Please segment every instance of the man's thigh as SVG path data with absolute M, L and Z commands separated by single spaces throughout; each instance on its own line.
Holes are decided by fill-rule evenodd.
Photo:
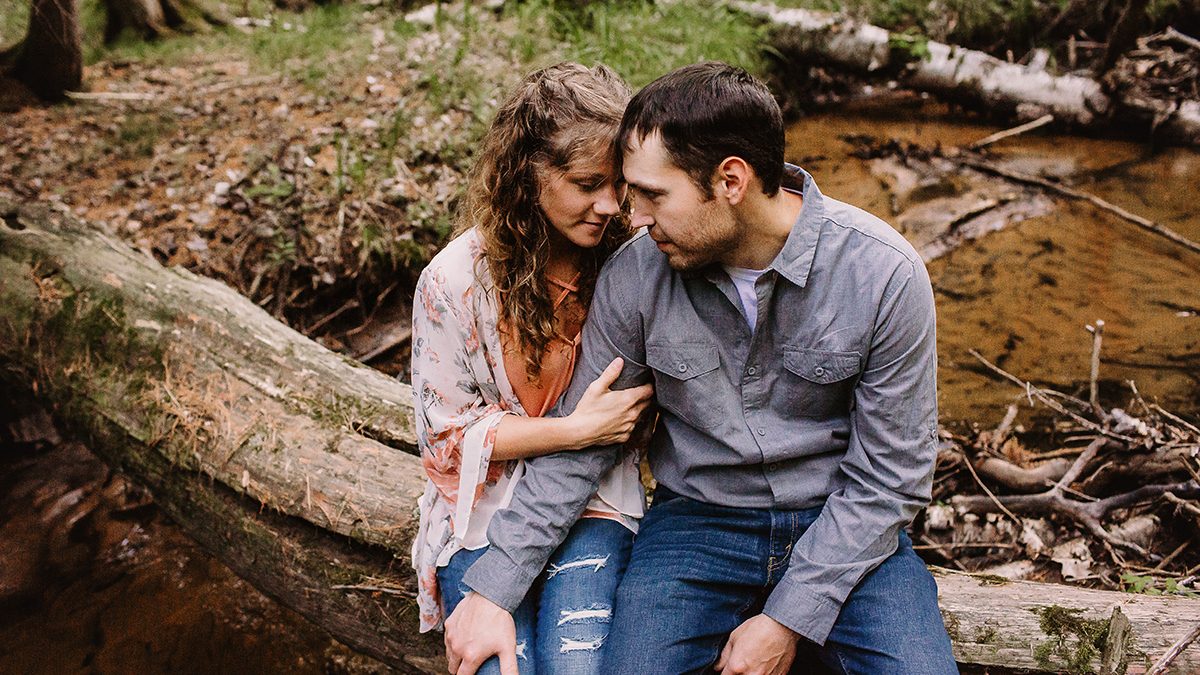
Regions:
M 936 583 L 924 563 L 913 550 L 907 534 L 901 532 L 898 550 L 863 579 L 849 596 L 822 651 L 823 660 L 846 673 L 883 673 L 937 675 L 958 673 L 950 643 L 938 606 Z
M 618 590 L 613 624 L 605 650 L 603 672 L 675 675 L 702 671 L 714 663 L 728 634 L 747 618 L 752 608 L 760 604 L 765 582 L 766 541 L 751 517 L 676 497 L 649 510 L 635 540 L 628 568 Z

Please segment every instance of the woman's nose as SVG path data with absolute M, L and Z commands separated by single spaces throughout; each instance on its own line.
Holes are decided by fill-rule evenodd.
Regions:
M 620 209 L 620 202 L 617 197 L 616 188 L 614 184 L 610 184 L 602 189 L 593 205 L 593 210 L 598 214 L 604 216 L 612 216 L 617 214 Z

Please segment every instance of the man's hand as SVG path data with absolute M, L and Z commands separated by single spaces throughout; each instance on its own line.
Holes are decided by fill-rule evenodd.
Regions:
M 445 623 L 445 644 L 449 670 L 452 675 L 474 675 L 480 666 L 491 656 L 498 656 L 502 675 L 519 675 L 516 657 L 516 636 L 514 620 L 509 612 L 477 593 L 469 592 L 457 606 Z
M 765 614 L 759 614 L 746 621 L 732 632 L 714 668 L 725 675 L 786 675 L 795 657 L 799 635 Z

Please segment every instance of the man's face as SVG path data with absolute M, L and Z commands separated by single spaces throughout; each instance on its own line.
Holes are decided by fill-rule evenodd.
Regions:
M 721 258 L 737 244 L 738 228 L 729 204 L 719 196 L 708 200 L 687 173 L 672 162 L 662 144 L 660 136 L 656 131 L 639 142 L 635 133 L 623 156 L 623 172 L 632 196 L 632 224 L 636 227 L 648 227 L 650 236 L 666 256 L 671 267 L 679 271 L 695 270 Z

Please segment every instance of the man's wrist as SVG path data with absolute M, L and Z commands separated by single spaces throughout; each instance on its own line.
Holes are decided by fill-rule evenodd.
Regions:
M 493 547 L 484 553 L 465 573 L 462 582 L 468 588 L 509 612 L 514 612 L 524 598 L 540 570 L 536 570 L 531 573 L 523 569 L 501 551 Z

